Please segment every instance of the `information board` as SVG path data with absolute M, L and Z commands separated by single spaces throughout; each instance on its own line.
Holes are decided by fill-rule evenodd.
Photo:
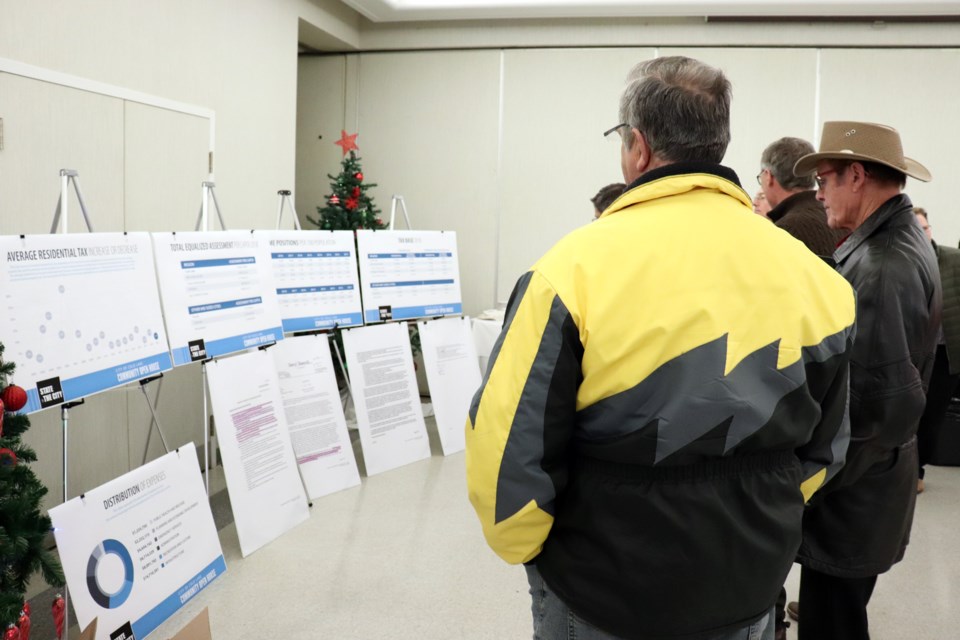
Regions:
M 57 546 L 69 589 L 70 601 L 81 628 L 98 619 L 96 639 L 103 640 L 125 637 L 144 638 L 227 570 L 201 475 L 194 445 L 189 443 L 183 447 L 50 510 Z
M 26 390 L 28 399 L 24 411 L 28 413 L 77 399 L 169 370 L 171 363 L 158 294 L 150 239 L 147 233 L 94 233 L 0 237 L 0 290 L 2 294 L 0 330 L 6 349 L 5 358 L 17 364 L 14 381 Z
M 263 240 L 269 252 L 271 268 L 284 332 L 294 332 L 363 325 L 354 236 L 352 231 L 257 231 L 254 235 Z
M 269 256 L 264 240 L 247 231 L 220 231 L 216 232 L 152 233 L 161 295 L 174 366 L 223 355 L 280 340 L 283 336 L 277 298 L 270 271 Z
M 367 323 L 462 314 L 462 303 L 456 237 L 455 232 L 437 231 L 382 231 L 358 230 L 357 237 L 364 319 Z

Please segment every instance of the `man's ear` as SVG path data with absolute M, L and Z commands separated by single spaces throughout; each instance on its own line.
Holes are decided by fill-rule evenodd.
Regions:
M 650 147 L 643 133 L 632 127 L 631 131 L 633 138 L 633 144 L 629 150 L 629 159 L 633 163 L 638 175 L 641 175 L 647 171 L 651 163 L 652 157 Z
M 851 188 L 854 193 L 862 190 L 867 178 L 865 167 L 859 162 L 854 162 L 848 167 L 846 172 L 851 182 Z

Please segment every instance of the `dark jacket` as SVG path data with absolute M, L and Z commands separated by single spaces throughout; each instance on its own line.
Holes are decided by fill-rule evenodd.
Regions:
M 960 373 L 960 249 L 933 244 L 936 250 L 943 293 L 943 329 L 946 346 L 950 374 L 955 375 Z
M 942 303 L 937 264 L 933 248 L 914 218 L 909 197 L 901 194 L 887 201 L 833 253 L 839 271 L 853 285 L 857 295 L 857 328 L 850 368 L 850 404 L 851 438 L 846 465 L 832 482 L 819 492 L 805 512 L 798 562 L 817 571 L 831 575 L 854 578 L 869 577 L 884 572 L 903 557 L 912 525 L 917 483 L 917 453 L 915 433 L 925 405 L 926 389 L 932 370 Z
M 855 295 L 848 282 L 799 243 L 751 212 L 749 200 L 731 171 L 717 165 L 674 164 L 644 174 L 595 221 L 562 238 L 517 284 L 483 384 L 471 404 L 466 433 L 467 487 L 489 545 L 509 563 L 535 562 L 547 585 L 574 613 L 609 633 L 628 639 L 714 637 L 727 628 L 742 628 L 769 610 L 797 554 L 804 501 L 841 467 L 849 433 L 847 409 L 848 363 L 854 332 Z
M 834 230 L 829 228 L 825 211 L 822 205 L 816 198 L 816 191 L 810 190 L 793 194 L 782 201 L 768 213 L 768 217 L 774 224 L 802 242 L 815 254 L 821 256 L 831 256 L 840 240 L 848 233 L 843 230 Z

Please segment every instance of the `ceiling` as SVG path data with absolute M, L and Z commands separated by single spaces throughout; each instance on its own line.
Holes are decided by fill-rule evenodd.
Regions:
M 647 0 L 640 2 L 633 0 L 471 0 L 342 0 L 372 22 L 387 23 L 392 22 L 524 18 L 629 17 L 691 17 L 756 18 L 801 17 L 805 18 L 838 17 L 920 17 L 960 15 L 960 0 L 813 0 L 799 1 L 777 0 Z

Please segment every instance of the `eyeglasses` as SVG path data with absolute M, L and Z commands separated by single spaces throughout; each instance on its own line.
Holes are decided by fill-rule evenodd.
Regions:
M 756 179 L 758 183 L 762 186 L 762 178 L 761 178 L 763 174 L 768 169 L 764 168 L 757 174 Z
M 832 174 L 837 173 L 837 170 L 833 169 L 829 169 L 816 175 L 815 179 L 818 189 L 823 189 L 826 183 L 825 176 Z
M 631 126 L 627 123 L 620 123 L 609 129 L 604 132 L 602 136 L 607 137 L 612 133 L 623 127 L 627 127 Z

